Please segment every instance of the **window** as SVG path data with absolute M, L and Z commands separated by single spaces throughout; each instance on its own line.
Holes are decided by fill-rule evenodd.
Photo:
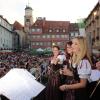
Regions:
M 50 46 L 51 44 L 51 42 L 48 42 L 47 45 Z
M 78 36 L 80 34 L 76 32 L 75 35 L 76 36 Z
M 40 38 L 40 35 L 37 35 L 37 38 Z
M 37 37 L 34 35 L 33 36 L 32 35 L 33 39 Z
M 2 43 L 2 37 L 1 39 L 1 45 Z
M 64 30 L 63 28 L 63 32 L 66 32 L 65 28 Z
M 26 19 L 26 22 L 30 22 L 30 19 Z
M 75 34 L 73 33 L 71 33 L 71 36 L 75 36 Z
M 56 35 L 56 38 L 60 38 L 60 35 Z
M 99 28 L 97 28 L 97 34 L 96 38 L 98 41 L 100 37 L 99 36 Z
M 37 29 L 37 32 L 40 32 L 40 29 Z
M 57 42 L 57 45 L 61 45 L 61 42 Z
M 64 35 L 61 35 L 62 38 L 65 38 Z
M 50 38 L 50 35 L 47 35 L 47 38 Z
M 97 36 L 99 36 L 99 28 L 97 28 Z
M 0 24 L 2 20 L 0 17 Z
M 57 29 L 56 32 L 59 32 L 59 29 Z
M 52 32 L 51 28 L 50 30 L 49 28 L 49 32 Z
M 96 36 L 96 33 L 94 29 L 93 34 L 93 38 L 97 37 Z
M 45 47 L 47 44 L 46 42 L 43 43 Z
M 44 36 L 43 34 L 43 38 L 46 38 L 45 34 Z
M 36 45 L 39 45 L 38 41 L 37 43 L 36 41 Z
M 67 36 L 69 35 L 65 35 L 65 38 L 69 37 Z
M 43 44 L 41 41 L 40 43 L 41 47 Z
M 32 44 L 33 45 L 35 45 L 34 41 Z
M 55 38 L 55 35 L 52 35 L 52 38 Z
M 32 29 L 32 32 L 35 32 L 35 29 Z

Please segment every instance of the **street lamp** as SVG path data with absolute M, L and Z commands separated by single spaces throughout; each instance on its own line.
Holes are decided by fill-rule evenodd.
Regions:
M 52 42 L 52 46 L 55 46 L 57 44 L 53 43 Z
M 97 15 L 97 11 L 96 11 L 93 13 L 94 17 Z

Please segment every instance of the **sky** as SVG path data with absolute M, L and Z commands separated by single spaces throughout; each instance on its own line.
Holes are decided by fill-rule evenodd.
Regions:
M 77 19 L 84 18 L 86 18 L 95 6 L 97 4 L 98 0 L 4 0 L 0 0 L 0 15 L 4 15 L 2 16 L 7 19 L 10 24 L 13 24 L 15 20 L 16 20 L 22 24 L 23 25 L 24 25 L 24 21 L 25 9 L 26 5 L 28 5 L 28 1 L 29 1 L 29 6 L 31 6 L 33 10 L 33 17 L 35 22 L 36 17 L 46 17 L 47 20 L 56 20 L 60 21 L 58 20 L 64 21 L 77 22 Z

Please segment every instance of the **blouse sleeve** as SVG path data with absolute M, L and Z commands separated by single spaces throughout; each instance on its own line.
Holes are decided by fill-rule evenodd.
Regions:
M 79 78 L 82 78 L 89 79 L 91 72 L 91 66 L 88 60 L 82 60 L 78 66 L 77 69 L 78 70 Z

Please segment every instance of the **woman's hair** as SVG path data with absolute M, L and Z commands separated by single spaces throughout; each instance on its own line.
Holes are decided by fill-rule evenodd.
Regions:
M 69 42 L 66 42 L 65 47 L 65 51 L 67 54 L 67 48 L 68 44 L 70 47 L 72 45 L 72 41 L 67 41 Z
M 51 48 L 58 48 L 56 49 L 60 50 L 60 47 L 58 46 L 54 46 Z
M 51 47 L 54 48 L 58 48 L 56 49 L 60 50 L 60 47 L 56 45 Z M 54 55 L 52 51 L 51 57 L 52 56 Z M 59 52 L 59 54 L 60 54 L 60 53 Z
M 88 48 L 87 41 L 85 37 L 81 36 L 77 37 L 74 38 L 76 39 L 80 42 L 79 43 L 80 48 L 79 46 L 80 50 L 77 55 L 75 54 L 73 54 L 73 62 L 77 64 L 81 61 L 79 60 L 85 59 L 83 58 L 87 58 L 92 65 L 91 57 L 90 59 L 90 54 Z
M 69 59 L 71 55 L 69 54 L 68 53 L 67 48 L 68 44 L 70 47 L 72 45 L 72 41 L 68 41 L 67 43 L 66 41 L 65 47 L 65 51 L 67 59 L 68 57 Z

